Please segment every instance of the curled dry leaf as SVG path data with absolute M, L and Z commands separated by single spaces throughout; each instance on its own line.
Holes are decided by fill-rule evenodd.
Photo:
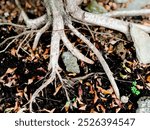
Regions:
M 83 105 L 78 109 L 81 110 L 86 110 L 87 105 L 83 104 L 85 105 Z
M 70 106 L 70 102 L 68 101 L 67 101 L 64 107 L 66 112 L 68 112 Z
M 9 74 L 13 73 L 16 69 L 17 68 L 8 68 L 5 74 Z
M 32 79 L 28 79 L 28 85 L 32 83 L 33 83 L 33 82 L 35 78 L 35 77 L 30 78 Z
M 105 107 L 103 105 L 99 104 L 96 106 L 96 107 L 99 112 L 100 110 L 101 109 L 104 114 L 106 111 Z
M 16 56 L 16 51 L 18 51 L 14 48 L 12 48 L 10 52 L 12 54 L 10 55 Z
M 94 92 L 93 85 L 88 82 L 86 82 L 85 85 L 89 87 L 90 91 L 89 92 L 90 94 L 94 94 Z
M 120 106 L 119 108 L 116 108 L 116 113 L 117 113 L 121 110 Z
M 60 86 L 56 87 L 56 89 L 53 95 L 55 96 L 59 91 L 62 87 L 62 85 L 58 85 Z
M 111 88 L 107 90 L 106 90 L 99 86 L 96 86 L 98 90 L 98 92 L 100 92 L 104 94 L 105 95 L 110 94 L 110 96 L 113 92 L 113 90 Z
M 85 104 L 78 98 L 76 98 L 77 102 L 81 105 Z
M 146 76 L 146 82 L 149 82 L 150 84 L 150 74 Z

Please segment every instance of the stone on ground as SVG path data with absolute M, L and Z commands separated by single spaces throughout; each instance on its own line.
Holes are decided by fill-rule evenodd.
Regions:
M 150 96 L 145 96 L 143 97 L 142 97 L 138 100 L 137 104 L 138 102 L 138 110 L 137 108 L 136 113 L 150 113 Z
M 76 57 L 72 55 L 72 52 L 71 54 L 68 50 L 67 52 L 63 52 L 62 56 L 61 56 L 66 68 L 66 71 L 74 73 L 80 73 L 80 69 L 78 63 L 77 62 L 77 58 Z
M 148 34 L 142 30 L 137 27 L 132 25 L 130 29 L 131 36 L 134 43 L 134 46 L 136 50 L 136 54 L 139 61 L 141 63 L 145 64 L 150 63 L 150 38 L 149 34 Z

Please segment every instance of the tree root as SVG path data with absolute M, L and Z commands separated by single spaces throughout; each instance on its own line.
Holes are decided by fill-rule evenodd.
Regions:
M 45 25 L 45 26 L 40 29 L 37 33 L 34 40 L 32 48 L 34 52 L 34 50 L 35 50 L 38 44 L 39 40 L 41 36 L 45 31 L 49 29 L 51 23 L 48 21 Z
M 113 18 L 108 17 L 103 15 L 95 14 L 84 11 L 79 7 L 78 6 L 76 2 L 77 1 L 71 0 L 66 0 L 67 2 L 67 10 L 72 17 L 80 21 L 91 24 L 92 25 L 96 25 L 101 26 L 115 30 L 116 30 L 125 34 L 128 39 L 131 39 L 130 35 L 129 26 L 131 24 L 132 24 L 134 23 L 131 23 L 120 20 Z M 141 25 L 137 24 L 134 24 L 135 25 L 140 28 L 146 32 L 150 33 L 150 27 L 148 26 Z
M 102 14 L 102 16 L 115 17 L 128 16 L 137 16 L 150 15 L 150 9 L 139 9 L 141 10 L 136 10 L 122 11 L 115 11 L 107 13 Z
M 59 66 L 58 61 L 60 53 L 60 41 L 62 40 L 64 45 L 65 45 L 70 52 L 79 59 L 89 64 L 93 64 L 94 62 L 90 59 L 82 54 L 78 49 L 74 47 L 67 37 L 64 31 L 64 27 L 65 25 L 78 37 L 84 42 L 88 45 L 88 46 L 94 53 L 97 57 L 101 64 L 114 90 L 115 94 L 118 99 L 120 99 L 120 95 L 119 90 L 112 73 L 108 65 L 102 55 L 100 51 L 83 35 L 75 28 L 73 26 L 71 22 L 72 18 L 82 22 L 86 24 L 97 25 L 116 30 L 121 32 L 125 34 L 128 38 L 130 37 L 129 26 L 131 23 L 126 22 L 112 18 L 111 18 L 107 16 L 116 17 L 124 15 L 128 16 L 137 15 L 139 15 L 135 12 L 120 12 L 108 13 L 101 15 L 89 13 L 84 11 L 80 8 L 79 9 L 78 5 L 81 4 L 82 0 L 65 0 L 66 3 L 63 3 L 63 0 L 44 0 L 45 5 L 47 13 L 47 14 L 35 19 L 29 19 L 27 15 L 20 5 L 18 1 L 19 0 L 15 0 L 16 4 L 21 11 L 21 14 L 24 20 L 27 27 L 36 30 L 37 34 L 36 34 L 32 48 L 34 50 L 35 50 L 38 44 L 39 40 L 41 36 L 45 31 L 49 29 L 50 25 L 52 25 L 52 29 L 50 55 L 50 60 L 48 65 L 48 69 L 51 73 L 48 78 L 33 94 L 30 100 L 30 103 L 29 108 L 32 113 L 33 111 L 32 105 L 35 99 L 42 90 L 46 87 L 53 82 L 57 75 L 59 79 L 61 82 L 66 94 L 67 100 L 70 101 L 69 95 L 61 77 L 60 73 L 61 69 Z M 150 32 L 150 27 L 142 25 L 136 24 L 135 25 L 147 32 Z M 149 14 L 150 12 L 149 10 L 143 10 L 138 12 L 140 15 Z M 14 38 L 18 38 L 21 36 L 17 36 Z M 40 31 L 36 29 L 41 28 Z M 5 51 L 6 49 L 2 50 Z M 4 41 L 5 42 L 8 40 Z

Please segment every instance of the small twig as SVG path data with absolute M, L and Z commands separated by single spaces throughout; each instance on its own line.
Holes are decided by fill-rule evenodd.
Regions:
M 89 31 L 94 41 L 95 41 L 94 35 L 93 34 L 90 28 L 86 23 L 85 25 Z
M 17 49 L 16 53 L 18 56 L 18 53 L 22 45 L 27 39 L 30 35 L 31 34 L 27 34 L 27 36 L 23 39 L 19 45 L 19 47 Z
M 62 87 L 65 91 L 67 99 L 70 104 L 70 108 L 73 109 L 72 106 L 71 101 L 69 97 L 69 95 L 67 91 L 66 87 L 63 82 L 63 80 L 59 72 L 57 70 L 56 72 L 60 81 L 62 85 Z
M 8 41 L 12 39 L 12 41 L 8 43 L 8 45 L 4 48 L 6 49 L 1 50 L 0 53 L 1 53 L 5 52 L 12 43 L 16 41 L 14 40 L 16 40 L 20 37 L 26 34 L 33 32 L 37 32 L 39 30 L 33 30 L 35 31 L 31 30 L 29 31 L 22 32 L 22 33 L 15 36 L 10 37 L 6 39 L 1 43 L 0 42 L 0 46 L 1 46 L 7 42 Z
M 0 26 L 7 25 L 13 26 L 21 28 L 25 28 L 25 26 L 23 25 L 12 23 L 0 23 Z
M 83 76 L 77 77 L 75 78 L 71 78 L 72 81 L 84 80 L 93 75 L 97 74 L 102 75 L 106 73 L 97 72 L 95 73 L 90 73 Z
M 3 50 L 0 51 L 0 53 L 1 53 L 5 52 L 9 47 L 16 39 L 14 39 L 10 42 L 9 43 Z

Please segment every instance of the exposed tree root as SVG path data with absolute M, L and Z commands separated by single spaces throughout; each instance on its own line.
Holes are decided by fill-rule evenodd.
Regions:
M 79 32 L 70 24 L 68 24 L 68 26 L 76 36 L 77 36 L 85 42 L 88 46 L 94 53 L 97 57 L 101 64 L 105 72 L 109 79 L 109 81 L 110 81 L 115 93 L 117 98 L 120 99 L 120 95 L 119 90 L 113 76 L 111 71 L 108 65 L 103 57 L 101 53 L 88 39 Z
M 34 40 L 33 44 L 32 49 L 35 50 L 37 46 L 41 36 L 45 31 L 49 29 L 50 25 L 50 24 L 49 20 L 45 25 L 45 26 L 40 29 L 37 33 Z
M 115 11 L 107 13 L 102 14 L 102 16 L 116 17 L 127 16 L 139 16 L 146 15 L 150 15 L 150 9 L 141 9 L 139 10 L 135 10 L 121 11 Z
M 48 16 L 44 15 L 35 19 L 29 19 L 27 15 L 21 6 L 18 0 L 15 0 L 15 2 L 17 6 L 20 10 L 21 12 L 21 16 L 22 16 L 24 21 L 26 24 L 27 28 L 36 29 L 42 26 L 43 25 L 47 22 L 47 17 Z
M 69 14 L 74 18 L 80 21 L 94 25 L 102 26 L 108 28 L 116 30 L 125 34 L 128 39 L 130 39 L 129 25 L 134 23 L 131 23 L 120 20 L 113 18 L 108 17 L 103 15 L 95 14 L 84 11 L 79 7 L 78 6 L 76 2 L 77 1 L 71 0 L 66 0 L 67 2 L 67 7 L 66 7 Z M 150 27 L 148 26 L 141 25 L 137 24 L 133 24 L 137 26 L 146 32 L 150 33 Z
M 73 27 L 72 23 L 72 19 L 75 19 L 84 23 L 87 24 L 103 26 L 107 28 L 113 29 L 121 32 L 125 34 L 128 38 L 130 37 L 129 26 L 130 24 L 134 24 L 134 23 L 130 23 L 108 17 L 108 16 L 115 17 L 121 16 L 123 15 L 127 16 L 138 15 L 145 15 L 150 13 L 150 10 L 143 10 L 138 12 L 138 14 L 135 12 L 117 12 L 107 13 L 102 15 L 94 14 L 87 12 L 83 11 L 78 5 L 80 5 L 82 1 L 83 0 L 65 0 L 63 3 L 63 0 L 44 0 L 45 5 L 47 13 L 47 14 L 35 19 L 29 19 L 27 15 L 20 5 L 18 1 L 19 0 L 15 0 L 16 3 L 18 7 L 21 11 L 21 14 L 27 27 L 36 30 L 35 32 L 37 32 L 34 41 L 32 49 L 35 50 L 38 44 L 39 40 L 41 36 L 45 31 L 49 29 L 50 25 L 52 25 L 52 29 L 50 55 L 50 60 L 48 65 L 48 69 L 51 73 L 48 78 L 33 94 L 30 100 L 30 103 L 29 108 L 32 113 L 33 111 L 32 105 L 35 99 L 42 90 L 46 87 L 53 82 L 57 75 L 61 82 L 66 94 L 67 100 L 70 101 L 69 96 L 69 95 L 61 77 L 60 73 L 61 69 L 59 66 L 58 61 L 60 53 L 60 41 L 62 40 L 64 44 L 71 53 L 79 59 L 89 64 L 93 64 L 94 62 L 90 59 L 82 54 L 78 49 L 74 47 L 67 37 L 64 31 L 65 26 L 66 26 L 78 37 L 88 45 L 88 46 L 94 53 L 97 57 L 101 64 L 104 70 L 107 75 L 110 82 L 113 88 L 117 98 L 120 99 L 120 95 L 119 90 L 112 73 L 108 65 L 102 55 L 100 51 L 83 35 L 75 28 Z M 135 24 L 137 26 L 141 28 L 147 32 L 150 32 L 150 27 L 142 25 Z M 21 37 L 19 36 L 20 35 L 16 36 L 14 40 L 9 43 L 13 43 L 15 39 Z M 7 40 L 6 40 L 1 44 L 4 44 Z M 7 46 L 8 47 L 2 51 L 4 51 L 9 47 Z M 38 30 L 37 31 L 38 28 L 42 28 Z M 8 39 L 9 40 L 14 38 L 12 38 Z M 13 25 L 16 26 L 18 25 Z

